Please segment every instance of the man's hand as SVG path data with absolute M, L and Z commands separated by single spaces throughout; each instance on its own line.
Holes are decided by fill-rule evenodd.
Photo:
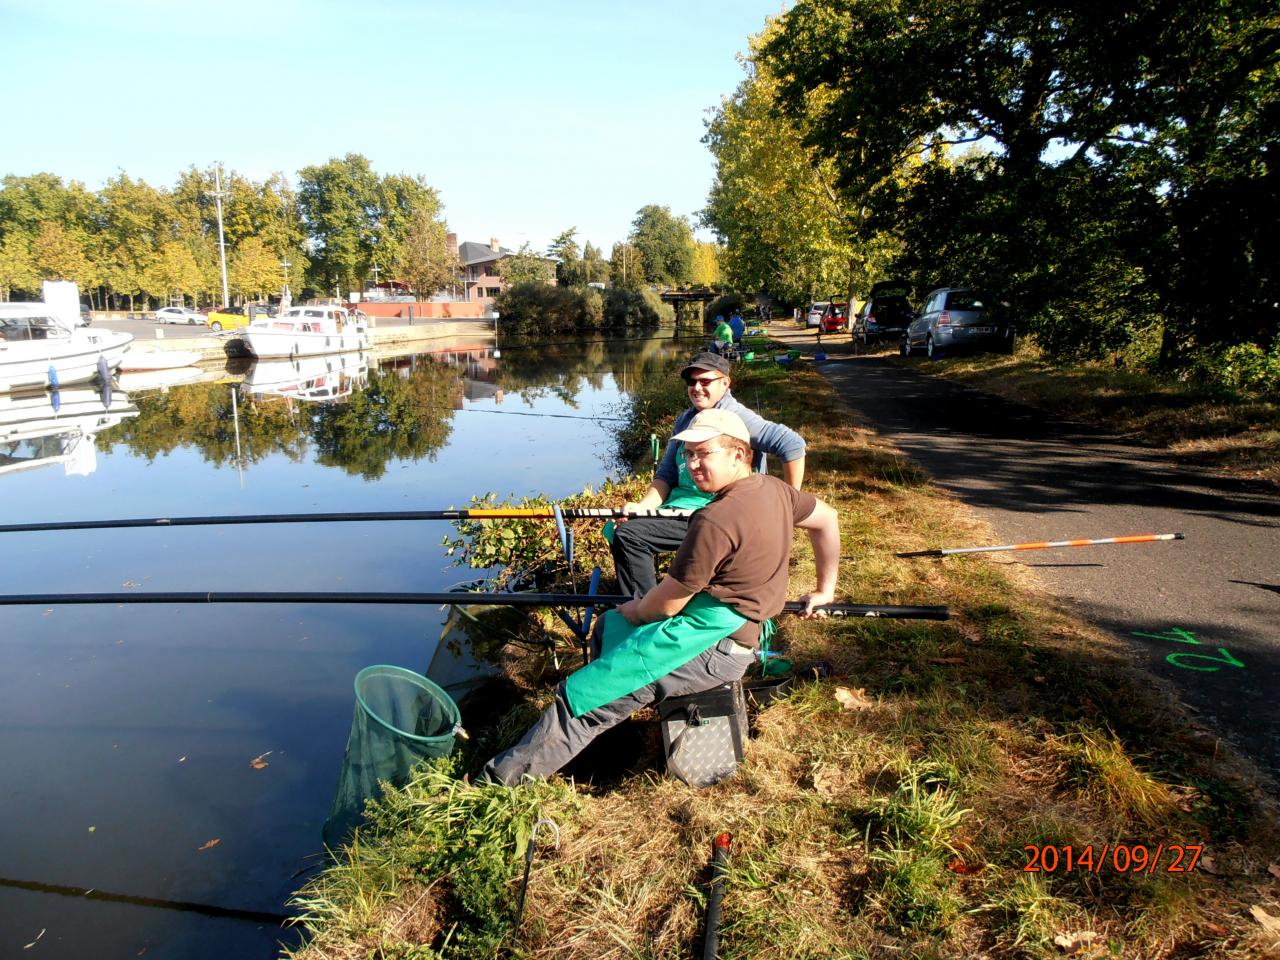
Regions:
M 819 619 L 829 616 L 825 611 L 814 609 L 820 606 L 828 605 L 834 602 L 834 593 L 829 591 L 816 591 L 801 598 L 805 605 L 804 610 L 797 615 L 804 619 Z
M 639 607 L 640 603 L 639 599 L 633 599 L 615 608 L 631 624 L 637 626 L 644 624 L 646 621 L 641 617 Z

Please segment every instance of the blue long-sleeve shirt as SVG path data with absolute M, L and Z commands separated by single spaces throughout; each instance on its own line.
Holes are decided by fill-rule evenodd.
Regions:
M 805 457 L 806 445 L 804 439 L 795 431 L 784 425 L 766 420 L 735 399 L 728 390 L 715 408 L 733 412 L 743 420 L 750 434 L 753 453 L 753 470 L 760 471 L 766 454 L 778 457 L 785 463 Z M 670 503 L 678 490 L 687 496 L 698 495 L 708 501 L 711 495 L 702 495 L 690 481 L 688 491 L 679 485 L 683 475 L 687 477 L 687 470 L 681 470 L 681 459 L 678 455 L 683 444 L 674 440 L 668 442 L 665 452 L 655 472 L 655 479 L 662 480 L 670 489 L 666 502 Z M 671 433 L 677 434 L 687 427 L 698 411 L 691 406 L 676 419 Z

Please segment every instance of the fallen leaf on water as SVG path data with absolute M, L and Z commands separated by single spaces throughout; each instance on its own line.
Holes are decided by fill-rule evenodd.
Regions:
M 187 757 L 185 755 L 179 758 L 178 758 L 177 762 L 181 763 L 186 761 Z
M 1066 934 L 1059 934 L 1054 937 L 1054 944 L 1067 955 L 1074 955 L 1089 946 L 1099 935 L 1094 931 L 1082 931 Z
M 140 583 L 132 580 L 127 580 L 122 583 L 123 587 L 129 588 L 136 587 L 141 585 Z
M 34 946 L 43 936 L 48 928 L 43 928 L 41 930 L 33 941 L 25 945 L 24 945 L 23 949 L 29 949 Z
M 96 826 L 92 825 L 88 827 L 88 832 L 92 833 L 97 831 L 96 830 Z
M 1268 932 L 1274 934 L 1280 934 L 1280 917 L 1273 916 L 1268 913 L 1259 906 L 1256 905 L 1250 908 L 1250 915 Z
M 1280 878 L 1280 865 L 1273 863 L 1268 866 L 1268 873 L 1277 878 Z
M 266 768 L 269 764 L 263 759 L 271 754 L 275 751 L 268 751 L 249 761 L 251 768 L 260 770 Z
M 220 843 L 220 838 L 215 838 L 208 841 L 198 848 L 198 852 L 212 848 Z
M 866 710 L 875 706 L 875 702 L 864 695 L 864 688 L 858 688 L 854 690 L 844 687 L 837 687 L 834 693 L 834 697 L 845 710 Z

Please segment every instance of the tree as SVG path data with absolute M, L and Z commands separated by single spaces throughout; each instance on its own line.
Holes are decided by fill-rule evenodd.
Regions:
M 397 277 L 407 283 L 420 299 L 425 299 L 449 285 L 456 278 L 460 265 L 457 255 L 450 251 L 447 238 L 447 225 L 424 209 L 417 212 L 413 223 L 400 245 L 400 253 L 393 267 Z
M 498 264 L 498 271 L 506 287 L 529 283 L 546 283 L 554 279 L 554 268 L 550 262 L 533 251 L 527 242 L 522 244 L 516 253 L 501 260 Z
M 1280 54 L 1272 5 L 1255 0 L 1194 0 L 1185 4 L 1136 0 L 1120 9 L 1056 2 L 1014 6 L 991 0 L 922 0 L 890 5 L 875 0 L 806 0 L 787 13 L 758 56 L 779 80 L 777 105 L 818 157 L 833 164 L 842 196 L 867 203 L 872 221 L 898 226 L 907 245 L 902 263 L 956 283 L 959 275 L 998 286 L 1019 317 L 1047 343 L 1093 353 L 1115 348 L 1142 327 L 1163 319 L 1165 364 L 1196 343 L 1267 342 L 1280 327 L 1274 230 L 1280 204 L 1274 173 L 1280 122 Z M 1127 304 L 1128 322 L 1093 323 L 1098 302 Z M 894 184 L 891 177 L 911 157 L 923 164 L 913 183 Z M 939 249 L 940 224 L 946 224 L 949 244 Z M 954 151 L 967 143 L 980 148 L 965 157 Z
M 583 247 L 582 268 L 586 283 L 604 283 L 609 281 L 611 271 L 609 262 L 603 259 L 601 251 L 588 241 Z
M 688 282 L 692 272 L 693 239 L 691 226 L 686 217 L 673 217 L 669 207 L 650 204 L 641 208 L 632 224 L 630 241 L 643 255 L 647 279 L 651 282 L 676 285 Z
M 694 249 L 691 276 L 691 281 L 694 285 L 709 288 L 717 287 L 720 283 L 720 274 L 719 263 L 720 247 L 714 243 L 696 241 Z
M 611 284 L 618 287 L 638 288 L 644 285 L 646 278 L 646 265 L 641 251 L 632 244 L 624 242 L 620 242 L 613 245 L 609 263 L 610 271 L 609 279 Z
M 151 289 L 162 291 L 161 296 L 164 301 L 175 297 L 184 298 L 190 294 L 194 306 L 196 297 L 201 288 L 201 272 L 190 247 L 187 243 L 170 240 L 161 247 L 158 259 L 154 267 L 156 274 Z
M 322 166 L 308 166 L 299 171 L 299 204 L 308 233 L 313 243 L 313 276 L 318 285 L 327 291 L 339 286 L 349 289 L 360 289 L 365 269 L 372 261 L 374 241 L 378 234 L 378 214 L 381 197 L 378 179 L 366 158 L 358 154 L 349 154 L 341 159 L 332 159 Z
M 228 268 L 229 283 L 236 293 L 247 300 L 263 300 L 269 292 L 279 289 L 283 281 L 282 269 L 275 254 L 257 237 L 250 237 L 241 241 L 234 253 Z
M 40 227 L 31 245 L 31 263 L 39 279 L 68 280 L 76 282 L 82 288 L 92 285 L 93 267 L 85 253 L 85 238 L 80 232 L 66 229 L 56 222 L 49 222 Z
M 577 232 L 576 227 L 567 229 L 552 240 L 547 249 L 547 257 L 556 260 L 556 278 L 560 286 L 584 285 L 587 281 L 579 257 L 579 249 L 574 238 Z
M 14 232 L 5 236 L 0 242 L 0 301 L 8 301 L 14 290 L 34 292 L 39 286 L 39 277 L 32 260 L 31 245 L 28 239 L 22 233 Z

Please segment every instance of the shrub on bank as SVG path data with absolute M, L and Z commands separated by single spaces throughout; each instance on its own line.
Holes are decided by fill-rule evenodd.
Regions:
M 494 303 L 500 315 L 501 331 L 505 334 L 520 334 L 531 335 L 597 331 L 602 328 L 604 319 L 603 300 L 598 290 L 586 287 L 558 287 L 533 282 L 517 284 L 501 292 Z
M 636 289 L 624 287 L 612 287 L 605 292 L 604 305 L 604 325 L 606 329 L 647 328 L 675 324 L 675 311 L 671 306 L 663 302 L 657 294 L 648 289 Z
M 650 329 L 675 320 L 674 310 L 651 291 L 626 288 L 611 288 L 602 292 L 585 286 L 555 287 L 539 283 L 516 284 L 498 295 L 495 305 L 501 317 L 500 328 L 504 334 L 532 335 L 551 334 L 589 333 L 605 330 L 619 332 L 629 329 Z

